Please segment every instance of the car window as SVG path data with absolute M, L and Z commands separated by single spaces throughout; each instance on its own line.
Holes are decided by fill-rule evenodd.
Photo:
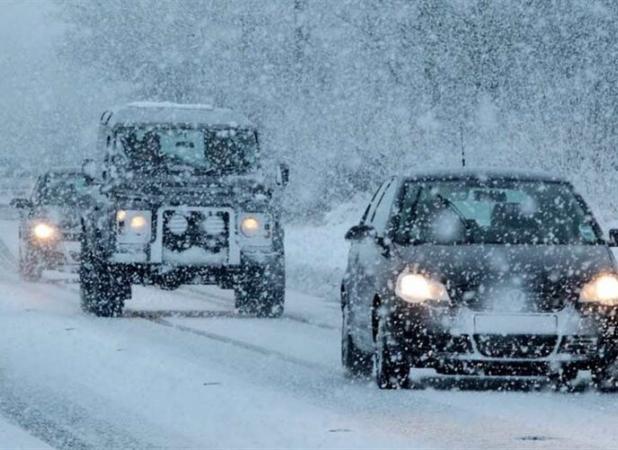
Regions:
M 399 221 L 395 235 L 397 242 L 436 243 L 449 243 L 460 242 L 494 244 L 542 244 L 546 245 L 595 244 L 601 241 L 600 229 L 587 208 L 568 184 L 539 181 L 517 181 L 495 180 L 485 183 L 469 180 L 432 180 L 420 182 L 408 182 L 404 188 Z

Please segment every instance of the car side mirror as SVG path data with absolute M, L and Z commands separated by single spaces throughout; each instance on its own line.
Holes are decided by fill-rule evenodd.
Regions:
M 33 206 L 32 202 L 28 199 L 24 198 L 15 198 L 10 201 L 10 206 L 16 209 L 27 209 L 32 207 Z
M 82 164 L 81 172 L 85 179 L 87 184 L 93 185 L 98 176 L 98 167 L 95 161 L 91 159 L 85 159 Z
M 349 229 L 345 235 L 345 239 L 349 241 L 359 240 L 369 236 L 375 235 L 375 229 L 371 226 L 364 224 L 360 224 L 354 226 Z
M 609 236 L 608 243 L 610 247 L 618 247 L 618 229 L 610 229 L 609 232 Z
M 276 181 L 277 185 L 285 187 L 289 182 L 289 176 L 290 170 L 288 165 L 284 163 L 280 163 L 279 166 Z

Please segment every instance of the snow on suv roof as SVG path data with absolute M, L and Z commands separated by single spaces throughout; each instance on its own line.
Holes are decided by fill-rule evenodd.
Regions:
M 134 102 L 104 113 L 101 117 L 101 124 L 109 126 L 156 124 L 187 124 L 200 126 L 254 128 L 254 126 L 246 116 L 226 108 L 216 108 L 210 105 L 188 104 L 179 104 L 167 102 Z

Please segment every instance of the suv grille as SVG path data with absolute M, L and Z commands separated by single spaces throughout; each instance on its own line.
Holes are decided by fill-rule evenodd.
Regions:
M 482 334 L 474 336 L 476 345 L 480 353 L 487 357 L 506 358 L 541 358 L 549 356 L 554 350 L 557 344 L 558 337 L 554 335 L 532 335 L 526 334 L 514 335 Z
M 185 211 L 181 212 L 175 211 L 164 211 L 163 216 L 163 245 L 170 250 L 175 251 L 183 251 L 193 247 L 199 247 L 213 253 L 218 253 L 223 249 L 228 247 L 230 218 L 228 212 L 224 211 Z

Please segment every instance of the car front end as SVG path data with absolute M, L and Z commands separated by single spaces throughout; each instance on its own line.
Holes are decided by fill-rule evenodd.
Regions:
M 512 249 L 486 248 L 446 249 L 439 253 L 446 263 L 435 265 L 428 262 L 435 258 L 419 256 L 423 249 L 415 249 L 417 263 L 405 264 L 394 271 L 398 274 L 389 281 L 383 296 L 387 299 L 384 309 L 391 319 L 393 334 L 413 367 L 430 367 L 442 374 L 515 376 L 561 374 L 566 378 L 573 379 L 579 370 L 595 370 L 606 365 L 618 357 L 618 279 L 605 246 L 588 248 L 552 249 Z M 538 265 L 541 254 L 548 265 Z M 503 264 L 503 271 L 496 271 L 496 263 Z M 465 262 L 461 267 L 453 261 Z

